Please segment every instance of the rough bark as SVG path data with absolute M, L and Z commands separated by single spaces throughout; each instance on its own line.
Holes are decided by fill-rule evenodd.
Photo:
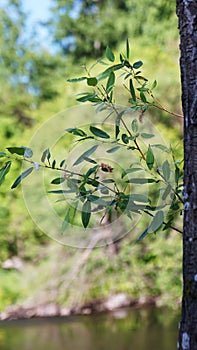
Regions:
M 197 349 L 197 0 L 177 0 L 177 13 L 179 21 L 180 41 L 180 46 L 181 56 L 180 60 L 182 91 L 182 103 L 184 118 L 184 208 L 184 221 L 183 244 L 183 288 L 182 313 L 179 332 L 178 349 L 185 350 L 193 350 Z

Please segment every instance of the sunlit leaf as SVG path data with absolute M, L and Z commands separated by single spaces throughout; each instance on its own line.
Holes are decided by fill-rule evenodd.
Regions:
M 114 62 L 115 58 L 114 54 L 111 49 L 107 46 L 106 51 L 106 56 L 109 61 Z

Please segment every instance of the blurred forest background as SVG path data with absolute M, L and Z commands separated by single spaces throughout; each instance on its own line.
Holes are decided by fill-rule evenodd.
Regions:
M 167 0 L 104 0 L 51 0 L 50 18 L 44 23 L 39 23 L 33 29 L 29 25 L 29 18 L 24 9 L 24 0 L 5 0 L 0 7 L 0 78 L 1 82 L 0 109 L 1 125 L 0 132 L 1 152 L 6 147 L 28 145 L 29 140 L 40 125 L 53 115 L 76 104 L 75 95 L 84 89 L 83 84 L 75 85 L 67 83 L 67 79 L 83 74 L 82 64 L 90 65 L 104 53 L 107 45 L 116 52 L 124 48 L 126 37 L 130 40 L 133 60 L 141 58 L 144 63 L 146 76 L 158 80 L 157 96 L 163 105 L 174 112 L 181 113 L 179 65 L 179 40 L 175 7 L 175 1 Z M 1 187 L 0 200 L 0 312 L 12 304 L 28 305 L 54 302 L 62 306 L 73 306 L 122 292 L 131 297 L 156 296 L 159 306 L 165 305 L 176 308 L 181 296 L 181 235 L 173 231 L 163 231 L 148 237 L 137 245 L 133 243 L 133 232 L 129 233 L 118 245 L 118 251 L 113 251 L 112 246 L 93 250 L 77 271 L 73 272 L 74 268 L 84 256 L 84 251 L 64 246 L 52 241 L 36 227 L 26 209 L 20 187 L 14 191 L 9 189 L 18 174 L 20 164 L 16 164 L 13 173 L 7 177 L 5 184 Z M 155 109 L 149 112 L 151 120 L 155 123 L 168 143 L 177 144 L 178 157 L 182 158 L 182 124 L 179 120 Z M 11 259 L 16 261 L 17 256 L 20 260 L 19 268 L 6 268 L 6 260 Z M 38 27 L 44 27 L 48 34 L 46 41 L 39 40 Z

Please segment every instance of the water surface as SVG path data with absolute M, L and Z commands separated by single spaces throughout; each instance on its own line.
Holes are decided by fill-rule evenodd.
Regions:
M 75 316 L 67 318 L 62 318 L 40 319 L 0 322 L 0 349 L 3 350 L 111 350 L 145 350 L 149 349 L 154 350 L 176 350 L 178 322 L 178 316 L 171 312 L 164 310 L 150 309 L 124 310 L 119 310 L 112 314 L 102 314 L 90 316 Z

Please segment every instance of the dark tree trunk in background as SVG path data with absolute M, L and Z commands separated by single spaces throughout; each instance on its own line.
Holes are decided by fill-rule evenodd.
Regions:
M 197 0 L 177 0 L 177 13 L 179 20 L 180 40 L 181 60 L 180 58 L 182 90 L 182 102 L 184 118 L 184 208 L 184 222 L 183 245 L 183 289 L 182 312 L 179 334 L 178 349 L 186 350 L 188 349 L 193 350 L 197 349 Z

